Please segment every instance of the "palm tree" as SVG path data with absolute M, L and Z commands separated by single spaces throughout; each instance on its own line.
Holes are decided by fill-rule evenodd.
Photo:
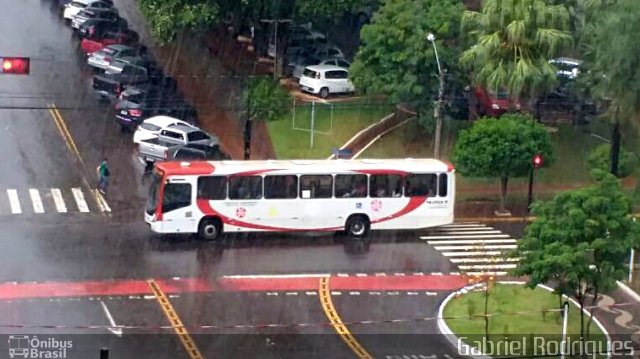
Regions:
M 461 57 L 461 63 L 473 71 L 473 78 L 476 84 L 488 89 L 507 89 L 512 96 L 533 96 L 547 89 L 551 89 L 556 82 L 556 69 L 547 61 L 572 45 L 573 41 L 570 31 L 570 13 L 564 5 L 553 5 L 545 0 L 485 0 L 480 12 L 465 11 L 462 20 L 462 32 L 467 32 L 473 45 L 465 51 Z
M 600 99 L 605 100 L 608 106 L 605 116 L 612 122 L 611 173 L 618 176 L 619 172 L 619 161 L 621 141 L 621 124 L 625 123 L 634 125 L 638 125 L 637 120 L 640 113 L 640 43 L 637 39 L 637 34 L 640 30 L 640 2 L 636 0 L 618 0 L 611 2 L 607 2 L 606 6 L 597 2 L 588 14 L 587 22 L 591 25 L 586 27 L 581 42 L 586 64 L 590 71 L 586 75 L 593 94 Z

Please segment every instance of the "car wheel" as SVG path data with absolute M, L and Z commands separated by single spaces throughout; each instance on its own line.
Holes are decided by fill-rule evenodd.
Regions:
M 329 89 L 326 87 L 322 87 L 319 93 L 319 94 L 321 98 L 326 99 L 329 95 Z
M 349 218 L 346 224 L 345 230 L 347 235 L 351 237 L 363 237 L 367 235 L 369 231 L 369 227 L 370 225 L 369 221 L 366 216 L 362 215 L 356 215 Z
M 218 240 L 222 234 L 222 225 L 220 221 L 216 218 L 204 218 L 200 223 L 198 230 L 198 236 L 201 240 L 212 241 Z

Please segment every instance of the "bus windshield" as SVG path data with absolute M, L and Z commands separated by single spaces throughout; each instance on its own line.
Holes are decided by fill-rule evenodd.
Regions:
M 161 174 L 156 171 L 154 171 L 152 175 L 147 204 L 146 207 L 146 214 L 152 215 L 156 210 L 158 204 L 158 200 L 162 178 Z

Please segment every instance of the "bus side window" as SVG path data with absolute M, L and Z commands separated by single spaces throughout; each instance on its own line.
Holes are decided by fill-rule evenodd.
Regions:
M 234 200 L 245 199 L 258 199 L 262 198 L 262 176 L 237 176 L 229 178 L 229 198 Z
M 407 180 L 405 186 L 405 197 L 437 196 L 437 176 L 434 174 L 412 174 L 407 176 Z
M 199 177 L 198 180 L 197 199 L 217 200 L 221 200 L 226 199 L 227 195 L 227 181 L 226 177 L 222 176 L 209 176 L 205 177 Z
M 186 207 L 191 205 L 191 197 L 192 189 L 190 184 L 182 183 L 167 183 L 165 186 L 162 204 L 162 212 L 164 213 Z
M 402 194 L 402 176 L 398 175 L 371 175 L 369 189 L 370 187 L 370 196 L 373 197 L 381 198 L 400 197 Z
M 306 199 L 313 198 L 332 198 L 333 177 L 330 175 L 304 175 L 300 177 L 300 198 Z
M 264 193 L 266 199 L 292 199 L 297 198 L 298 179 L 296 175 L 275 175 L 273 176 L 266 176 L 264 180 Z
M 367 197 L 367 175 L 359 175 L 336 175 L 335 180 L 335 198 L 358 198 Z
M 439 175 L 438 186 L 438 195 L 441 197 L 445 197 L 447 196 L 448 184 L 448 178 L 447 174 L 441 174 Z

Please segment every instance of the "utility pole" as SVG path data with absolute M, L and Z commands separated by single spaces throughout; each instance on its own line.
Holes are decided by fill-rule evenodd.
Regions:
M 271 24 L 271 23 L 275 23 L 274 46 L 274 60 L 273 75 L 275 80 L 277 78 L 278 70 L 277 72 L 278 66 L 278 27 L 279 23 L 290 23 L 294 20 L 290 19 L 262 19 L 259 21 Z M 268 48 L 269 43 L 266 47 Z
M 441 137 L 443 122 L 443 113 L 442 108 L 444 96 L 445 78 L 445 72 L 442 68 L 440 63 L 436 45 L 435 44 L 435 34 L 429 33 L 426 38 L 427 40 L 431 42 L 433 46 L 438 68 L 439 76 L 439 84 L 438 99 L 436 105 L 434 109 L 434 117 L 436 121 L 436 125 L 434 143 L 434 158 L 439 159 L 440 157 L 440 149 Z
M 251 90 L 250 81 L 247 77 L 245 80 L 246 102 L 246 119 L 244 125 L 243 137 L 244 141 L 244 160 L 250 160 L 251 154 L 252 125 L 251 103 Z

